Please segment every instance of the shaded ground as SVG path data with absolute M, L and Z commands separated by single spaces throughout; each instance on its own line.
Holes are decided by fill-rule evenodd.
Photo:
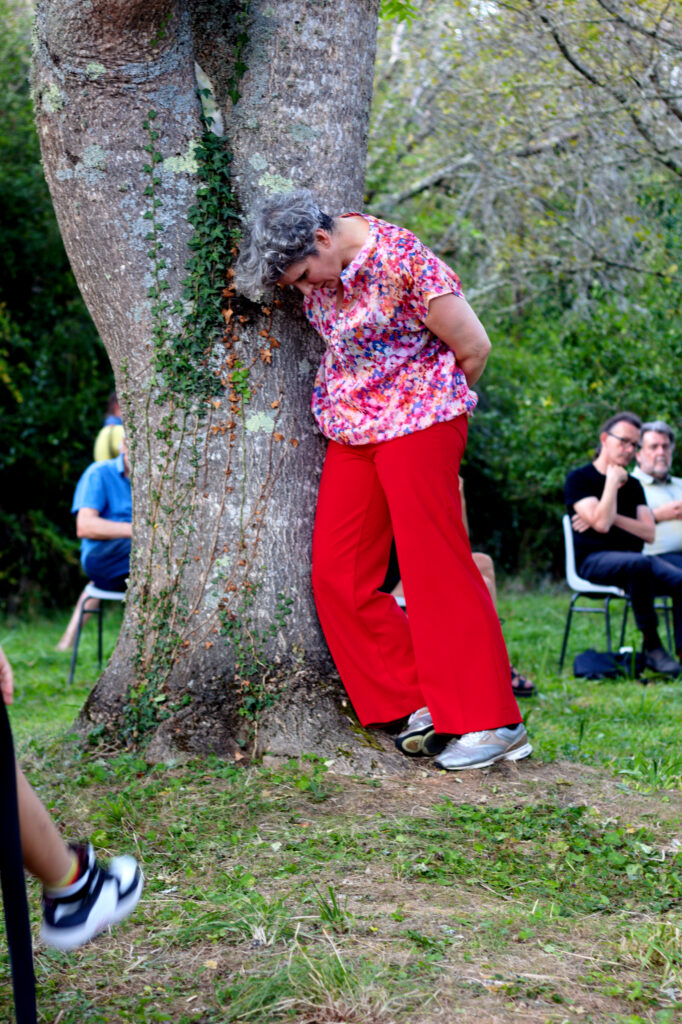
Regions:
M 403 814 L 425 813 L 435 800 L 445 797 L 459 803 L 489 803 L 496 806 L 504 806 L 510 802 L 532 803 L 541 800 L 552 800 L 560 805 L 581 804 L 597 807 L 602 813 L 624 818 L 645 819 L 651 816 L 662 821 L 679 819 L 682 815 L 682 791 L 667 792 L 662 801 L 660 793 L 640 793 L 631 789 L 627 784 L 593 767 L 566 761 L 544 763 L 532 755 L 528 760 L 517 762 L 503 762 L 482 770 L 448 773 L 434 769 L 429 759 L 402 760 L 405 773 L 397 777 L 388 775 L 376 789 L 361 788 L 343 782 L 341 792 L 330 799 L 337 802 L 343 813 L 355 814 L 364 811 Z M 377 738 L 390 753 L 393 744 L 385 734 L 377 733 Z
M 83 645 L 74 687 L 64 690 L 69 658 L 52 651 L 64 622 L 33 622 L 7 628 L 2 640 L 16 668 L 17 698 L 11 712 L 18 749 L 26 770 L 68 837 L 90 836 L 103 857 L 134 851 L 145 867 L 146 889 L 134 918 L 79 952 L 67 955 L 36 948 L 41 1024 L 115 1024 L 119 1022 L 353 1024 L 529 1021 L 533 1024 L 591 1021 L 607 1024 L 668 1024 L 682 1019 L 682 750 L 682 683 L 584 682 L 555 672 L 568 597 L 563 593 L 502 594 L 502 614 L 512 659 L 538 683 L 538 697 L 522 706 L 536 754 L 525 762 L 458 774 L 437 774 L 427 761 L 406 762 L 395 755 L 389 736 L 372 734 L 372 757 L 383 770 L 348 776 L 347 756 L 332 745 L 322 758 L 291 761 L 269 754 L 263 767 L 217 760 L 150 766 L 144 756 L 64 743 L 63 735 L 97 676 L 93 637 Z M 603 643 L 603 627 L 584 615 L 572 633 L 572 651 Z M 0 945 L 0 1024 L 12 1020 L 8 966 Z M 39 890 L 30 883 L 31 912 L 37 934 Z

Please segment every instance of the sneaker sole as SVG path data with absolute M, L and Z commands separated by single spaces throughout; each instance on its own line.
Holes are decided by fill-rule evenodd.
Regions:
M 525 743 L 523 746 L 503 752 L 497 756 L 481 761 L 468 764 L 447 766 L 436 761 L 436 766 L 442 770 L 449 771 L 467 770 L 483 768 L 503 760 L 516 761 L 524 758 L 530 755 L 533 749 L 531 743 Z
M 435 733 L 434 728 L 430 727 L 424 732 L 413 732 L 402 737 L 396 737 L 394 742 L 398 750 L 407 757 L 432 757 L 440 753 L 446 745 L 447 738 Z

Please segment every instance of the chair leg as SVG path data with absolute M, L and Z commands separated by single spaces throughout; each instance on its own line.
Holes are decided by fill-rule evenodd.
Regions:
M 567 616 L 558 668 L 559 673 L 561 673 L 563 667 L 567 646 L 568 639 L 573 612 L 574 605 L 579 595 L 575 592 L 571 599 Z
M 98 670 L 101 671 L 102 663 L 102 639 L 103 617 L 104 601 L 100 601 L 98 612 Z
M 608 595 L 605 599 L 605 605 L 604 609 L 606 632 L 607 648 L 608 654 L 612 652 L 611 628 L 610 611 L 610 605 L 611 597 Z
M 626 598 L 625 601 L 620 634 L 619 647 L 623 647 L 625 638 L 627 620 L 630 606 L 629 598 Z
M 86 606 L 89 598 L 87 596 L 83 601 L 80 610 L 75 638 L 73 646 L 69 675 L 67 685 L 71 686 L 74 677 L 80 639 L 84 618 L 86 611 Z
M 667 640 L 668 650 L 675 658 L 676 654 L 673 645 L 670 622 L 670 605 L 667 597 L 664 597 L 663 612 L 665 621 Z

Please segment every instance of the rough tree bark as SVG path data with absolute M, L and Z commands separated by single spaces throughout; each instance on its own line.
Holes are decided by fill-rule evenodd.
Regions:
M 219 256 L 228 228 L 225 170 L 243 212 L 261 193 L 299 185 L 311 187 L 331 211 L 361 206 L 378 0 L 216 2 L 212 0 L 44 0 L 37 7 L 34 91 L 45 172 L 74 273 L 114 366 L 133 461 L 134 547 L 125 622 L 112 660 L 85 706 L 81 722 L 114 726 L 133 742 L 149 737 L 151 757 L 177 750 L 231 754 L 246 743 L 259 752 L 289 753 L 307 749 L 333 756 L 354 745 L 338 688 L 320 682 L 330 676 L 329 656 L 317 623 L 309 583 L 310 538 L 323 445 L 309 412 L 309 395 L 321 347 L 292 299 L 260 307 L 234 297 Z M 197 170 L 208 163 L 219 170 L 202 183 L 207 198 L 193 250 L 188 215 L 200 183 Z M 218 143 L 204 140 L 197 81 Z M 184 269 L 191 254 L 203 261 L 203 270 Z M 209 308 L 213 315 L 210 331 L 201 319 Z

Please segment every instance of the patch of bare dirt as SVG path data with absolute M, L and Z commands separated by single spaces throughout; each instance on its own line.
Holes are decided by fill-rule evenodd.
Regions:
M 418 816 L 430 812 L 434 804 L 445 797 L 458 804 L 486 804 L 497 807 L 516 804 L 553 803 L 559 806 L 584 805 L 597 808 L 601 814 L 621 819 L 630 823 L 660 821 L 673 822 L 682 818 L 682 792 L 641 793 L 628 789 L 625 784 L 603 770 L 566 761 L 544 763 L 532 757 L 520 762 L 502 762 L 485 769 L 449 773 L 436 770 L 429 759 L 403 759 L 403 770 L 397 774 L 339 779 L 341 790 L 324 805 L 349 815 L 383 813 Z M 335 775 L 335 766 L 333 762 L 329 767 L 330 777 Z M 390 743 L 390 737 L 382 737 L 383 742 Z

